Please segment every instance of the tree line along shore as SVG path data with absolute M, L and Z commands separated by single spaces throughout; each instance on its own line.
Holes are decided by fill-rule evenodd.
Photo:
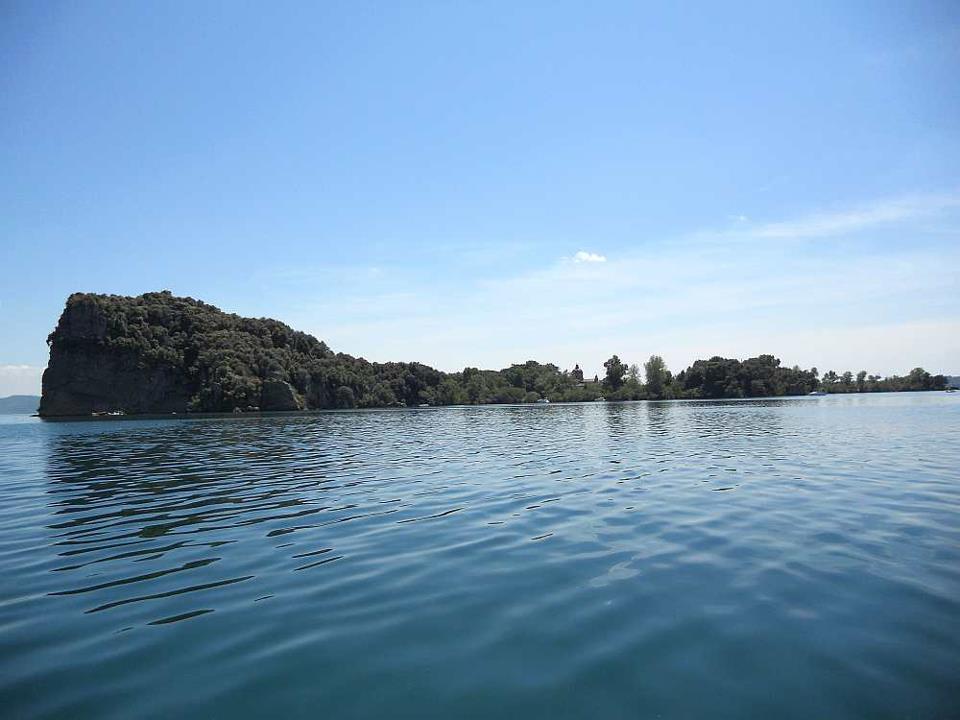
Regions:
M 943 390 L 947 379 L 918 367 L 905 376 L 882 377 L 862 371 L 855 373 L 785 367 L 771 354 L 744 360 L 716 357 L 698 361 L 674 375 L 656 354 L 641 365 L 626 363 L 614 354 L 604 365 L 604 375 L 585 378 L 579 367 L 568 370 L 530 360 L 497 371 L 469 367 L 450 374 L 416 362 L 376 363 L 331 350 L 324 342 L 275 320 L 246 318 L 226 313 L 209 304 L 163 291 L 134 297 L 78 293 L 71 295 L 55 330 L 49 335 L 50 363 L 44 375 L 40 415 L 66 415 L 116 411 L 131 413 L 170 412 L 220 412 L 402 406 L 619 400 L 765 397 L 803 394 Z

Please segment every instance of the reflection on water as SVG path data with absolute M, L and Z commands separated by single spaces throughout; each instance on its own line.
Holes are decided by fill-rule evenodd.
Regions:
M 870 717 L 949 714 L 958 699 L 960 566 L 959 405 L 951 396 L 929 394 L 871 397 L 462 408 L 233 418 L 75 423 L 9 422 L 0 426 L 0 570 L 6 582 L 0 604 L 3 645 L 0 690 L 13 717 L 315 715 L 320 707 L 333 716 L 597 716 Z

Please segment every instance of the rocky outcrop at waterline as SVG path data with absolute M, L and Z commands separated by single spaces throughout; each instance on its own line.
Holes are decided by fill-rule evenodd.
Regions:
M 56 352 L 43 376 L 42 391 L 39 414 L 46 417 L 84 415 L 100 413 L 119 412 L 138 414 L 153 413 L 185 412 L 189 406 L 189 391 L 182 375 L 176 368 L 144 365 L 134 352 L 112 352 L 106 349 L 88 346 L 66 348 Z
M 39 410 L 41 416 L 68 416 L 110 412 L 149 413 L 185 412 L 189 406 L 192 394 L 188 375 L 179 364 L 153 357 L 139 344 L 122 342 L 127 336 L 118 332 L 121 327 L 129 328 L 128 317 L 113 303 L 101 301 L 98 296 L 76 294 L 70 297 L 54 332 L 47 338 L 51 357 L 42 378 L 42 395 Z

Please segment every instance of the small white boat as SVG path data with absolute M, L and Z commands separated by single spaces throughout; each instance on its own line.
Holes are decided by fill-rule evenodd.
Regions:
M 598 397 L 594 399 L 594 402 L 606 402 L 606 399 L 603 397 Z
M 827 393 L 823 391 L 813 391 L 807 394 L 810 396 L 825 396 L 829 393 Z
M 551 401 L 547 398 L 539 398 L 536 402 L 536 403 L 541 404 L 547 404 Z

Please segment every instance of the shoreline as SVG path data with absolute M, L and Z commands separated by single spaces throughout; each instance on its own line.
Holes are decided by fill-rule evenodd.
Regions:
M 759 396 L 736 398 L 687 398 L 620 400 L 607 400 L 601 403 L 594 401 L 559 401 L 547 403 L 491 403 L 402 407 L 333 408 L 278 411 L 223 412 L 215 413 L 202 412 L 122 414 L 124 415 L 94 415 L 44 416 L 36 413 L 11 415 L 31 417 L 47 422 L 97 422 L 155 420 L 252 419 L 283 417 L 307 417 L 316 415 L 414 411 L 425 412 L 441 410 L 495 408 L 535 408 L 540 409 L 561 406 L 617 406 L 653 403 L 662 404 L 685 403 L 722 404 L 742 402 L 764 402 L 784 400 L 818 400 L 834 397 L 861 397 L 907 395 L 934 393 L 950 394 L 943 390 L 902 390 L 898 391 L 879 391 L 860 393 L 829 393 L 825 395 L 799 395 Z

